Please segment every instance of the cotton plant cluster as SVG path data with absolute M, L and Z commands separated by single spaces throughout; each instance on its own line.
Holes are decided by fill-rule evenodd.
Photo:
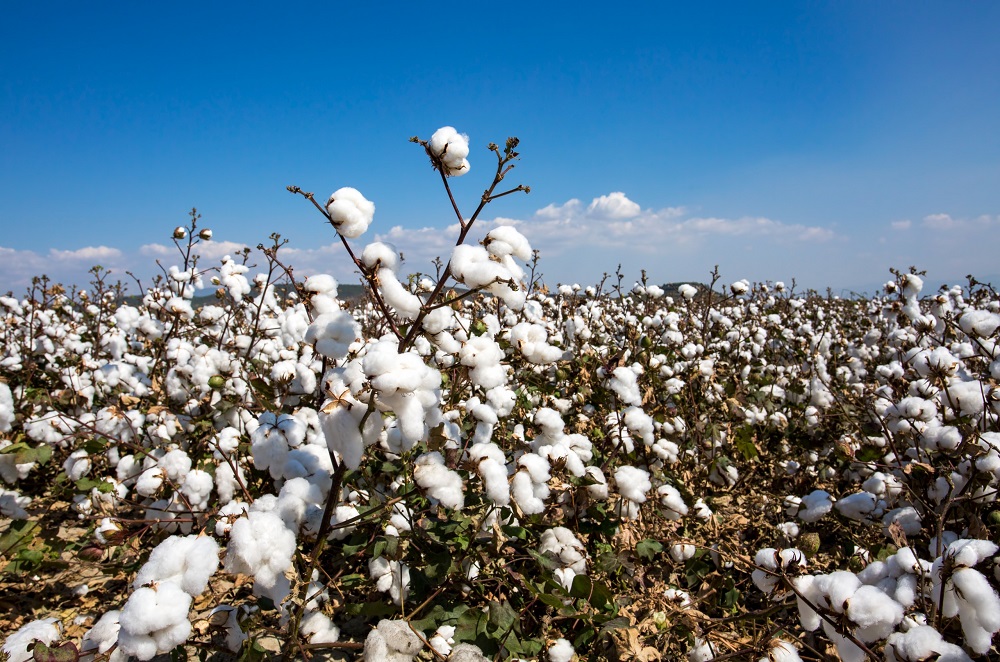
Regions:
M 687 612 L 685 650 L 691 660 L 733 652 L 715 629 L 690 626 L 694 613 L 713 613 L 761 597 L 783 618 L 784 638 L 755 640 L 744 659 L 798 660 L 801 640 L 819 632 L 845 660 L 865 658 L 867 649 L 894 660 L 965 659 L 989 654 L 1000 621 L 994 544 L 985 539 L 1000 483 L 999 302 L 990 288 L 973 285 L 925 294 L 919 273 L 899 273 L 881 296 L 851 300 L 795 293 L 779 282 L 624 287 L 621 278 L 590 287 L 568 284 L 549 290 L 534 282 L 533 250 L 518 226 L 500 224 L 476 236 L 476 217 L 458 217 L 459 238 L 435 276 L 410 273 L 395 245 L 363 239 L 375 220 L 375 205 L 354 188 L 342 186 L 322 205 L 306 194 L 338 234 L 367 288 L 364 300 L 345 302 L 329 274 L 285 282 L 278 237 L 263 268 L 236 254 L 207 270 L 190 257 L 194 242 L 212 239 L 193 223 L 176 238 L 183 259 L 138 299 L 123 300 L 99 281 L 90 295 L 40 286 L 23 298 L 0 297 L 5 353 L 0 369 L 0 517 L 32 518 L 44 476 L 72 492 L 72 516 L 92 528 L 94 549 L 116 564 L 132 542 L 143 558 L 128 593 L 95 620 L 79 648 L 147 660 L 194 639 L 238 652 L 267 630 L 285 633 L 284 650 L 364 641 L 364 659 L 412 660 L 428 646 L 446 659 L 574 659 L 621 608 L 620 595 L 645 566 L 671 586 L 663 599 Z M 469 138 L 446 126 L 421 144 L 446 187 L 469 170 Z M 28 621 L 4 646 L 21 655 L 32 638 L 59 640 L 52 622 Z M 757 536 L 719 535 L 748 490 Z M 511 192 L 495 191 L 517 157 L 513 138 L 502 148 L 490 145 L 499 165 L 482 205 Z M 235 580 L 240 589 L 200 614 L 195 606 L 219 579 Z M 831 525 L 859 532 L 851 558 L 836 555 Z M 697 582 L 712 572 L 731 588 L 709 591 Z

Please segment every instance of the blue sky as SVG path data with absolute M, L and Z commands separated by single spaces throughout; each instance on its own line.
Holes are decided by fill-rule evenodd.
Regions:
M 254 246 L 274 231 L 291 240 L 290 260 L 304 273 L 323 271 L 351 281 L 351 269 L 318 213 L 284 190 L 291 183 L 324 197 L 341 186 L 355 186 L 377 205 L 375 223 L 361 242 L 379 239 L 395 242 L 411 271 L 428 270 L 431 256 L 449 253 L 450 207 L 421 150 L 406 140 L 450 124 L 471 138 L 471 174 L 452 181 L 461 206 L 470 211 L 489 182 L 492 156 L 484 146 L 517 135 L 523 157 L 508 181 L 530 185 L 533 192 L 493 202 L 483 220 L 515 223 L 541 253 L 546 281 L 591 283 L 622 262 L 630 279 L 644 266 L 654 281 L 703 280 L 716 263 L 725 279 L 786 280 L 817 288 L 870 290 L 889 277 L 889 266 L 926 268 L 932 281 L 956 281 L 968 273 L 1000 281 L 996 247 L 1000 219 L 1000 4 L 943 2 L 731 3 L 434 3 L 315 3 L 282 10 L 272 3 L 37 3 L 5 4 L 0 36 L 0 290 L 22 290 L 30 276 L 44 272 L 65 282 L 83 282 L 92 263 L 148 276 L 156 259 L 172 264 L 170 232 L 196 206 L 217 239 L 204 255 L 206 265 L 242 244 Z

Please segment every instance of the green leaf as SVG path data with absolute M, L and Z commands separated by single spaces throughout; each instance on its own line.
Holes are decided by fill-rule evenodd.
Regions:
M 502 603 L 495 601 L 490 601 L 488 608 L 488 631 L 505 634 L 513 630 L 519 625 L 518 614 L 506 600 Z
M 570 595 L 576 598 L 585 599 L 594 607 L 600 609 L 606 609 L 613 605 L 613 596 L 607 585 L 602 582 L 596 582 L 586 575 L 575 575 L 570 592 Z
M 652 560 L 655 555 L 663 551 L 663 545 L 658 541 L 651 539 L 645 539 L 638 542 L 635 549 L 637 555 L 641 558 L 648 560 Z
M 754 441 L 754 432 L 752 426 L 746 425 L 738 429 L 735 436 L 734 445 L 737 450 L 741 453 L 746 460 L 751 460 L 759 457 L 759 452 Z

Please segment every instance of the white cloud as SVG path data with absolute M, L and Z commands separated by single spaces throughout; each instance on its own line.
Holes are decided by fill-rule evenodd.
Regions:
M 938 213 L 925 216 L 922 223 L 923 226 L 931 230 L 978 230 L 995 229 L 1000 227 L 1000 215 L 996 216 L 984 215 L 969 219 L 959 218 L 955 218 L 948 214 L 944 213 Z
M 615 219 L 623 219 L 635 217 L 641 213 L 641 207 L 636 203 L 628 199 L 623 192 L 612 192 L 612 193 L 595 198 L 588 207 L 587 211 L 589 215 L 600 218 Z
M 912 221 L 908 220 L 902 220 L 894 221 L 890 224 L 893 230 L 901 231 L 905 231 L 911 229 L 912 225 Z
M 52 259 L 59 260 L 67 260 L 88 261 L 92 267 L 98 261 L 116 260 L 122 256 L 120 249 L 103 246 L 87 247 L 75 250 L 64 250 L 50 249 L 49 255 Z

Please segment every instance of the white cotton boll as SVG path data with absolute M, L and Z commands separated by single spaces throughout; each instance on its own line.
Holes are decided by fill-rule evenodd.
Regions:
M 401 284 L 393 271 L 383 268 L 378 271 L 377 278 L 380 291 L 386 303 L 402 318 L 409 321 L 415 320 L 419 315 L 422 305 L 421 299 Z
M 219 567 L 219 546 L 213 538 L 206 536 L 190 535 L 185 537 L 175 536 L 168 537 L 153 550 L 147 562 L 142 566 L 133 583 L 134 588 L 161 582 L 172 582 L 191 596 L 198 596 L 207 588 L 209 579 Z
M 469 140 L 467 134 L 459 134 L 452 126 L 446 126 L 438 129 L 432 136 L 428 143 L 428 147 L 433 155 L 440 158 L 444 173 L 448 176 L 462 176 L 469 171 L 470 165 L 467 158 L 469 154 Z
M 511 497 L 525 515 L 535 514 L 544 512 L 545 508 L 544 498 L 548 497 L 548 489 L 546 485 L 533 482 L 528 471 L 524 470 L 515 473 L 510 484 L 511 490 Z
M 593 466 L 587 466 L 585 472 L 585 476 L 589 484 L 586 485 L 587 492 L 591 499 L 598 501 L 603 501 L 609 499 L 609 490 L 606 478 L 603 472 L 599 467 Z
M 426 491 L 428 495 L 438 500 L 446 507 L 460 510 L 464 505 L 464 495 L 461 475 L 448 468 L 441 453 L 433 451 L 421 455 L 416 461 L 413 473 L 414 479 L 420 487 Z
M 334 192 L 330 197 L 327 203 L 326 209 L 332 223 L 340 235 L 346 238 L 356 238 L 360 236 L 367 230 L 373 219 L 375 209 L 375 205 L 364 197 L 358 190 L 351 187 L 343 187 Z
M 265 589 L 274 587 L 279 580 L 291 566 L 296 544 L 295 535 L 275 513 L 252 511 L 248 516 L 235 522 L 231 529 L 225 564 L 226 571 L 251 575 Z
M 563 638 L 559 638 L 548 647 L 547 652 L 549 662 L 570 662 L 573 658 L 575 654 L 575 650 L 568 640 Z
M 710 642 L 696 636 L 693 648 L 687 654 L 688 662 L 708 662 L 715 659 L 715 652 L 714 648 Z
M 476 470 L 483 479 L 488 496 L 498 505 L 508 505 L 510 500 L 510 492 L 506 462 L 503 451 L 494 443 L 489 442 L 472 445 L 469 450 L 470 457 L 476 465 Z
M 328 616 L 318 611 L 312 611 L 302 619 L 300 626 L 300 631 L 309 636 L 309 644 L 336 643 L 339 639 L 340 631 L 339 627 L 334 624 Z
M 338 294 L 338 283 L 330 274 L 315 274 L 307 277 L 303 282 L 303 286 L 306 291 L 325 295 L 332 298 L 336 298 Z
M 816 490 L 802 498 L 800 508 L 798 512 L 797 517 L 804 522 L 809 523 L 816 522 L 828 513 L 833 508 L 833 503 L 832 496 L 827 492 L 823 490 Z
M 714 514 L 711 508 L 704 502 L 703 498 L 699 497 L 694 504 L 694 512 L 696 517 L 703 520 L 709 520 Z
M 689 301 L 693 299 L 698 293 L 698 289 L 691 285 L 685 283 L 677 287 L 678 291 L 684 299 Z
M 518 348 L 524 358 L 535 365 L 546 365 L 563 358 L 564 350 L 548 344 L 548 333 L 542 325 L 525 322 L 521 322 L 512 328 L 510 334 L 510 342 L 512 346 Z
M 15 414 L 12 393 L 8 385 L 4 382 L 0 382 L 0 433 L 9 432 L 15 419 Z
M 119 617 L 121 612 L 117 610 L 112 610 L 105 613 L 88 631 L 82 638 L 80 647 L 81 659 L 87 659 L 87 654 L 105 654 L 117 643 L 120 629 Z M 110 656 L 110 662 L 124 662 L 124 655 L 118 654 L 117 651 Z
M 893 632 L 894 627 L 903 619 L 903 606 L 875 586 L 863 585 L 857 589 L 850 599 L 846 613 L 849 619 L 859 626 L 856 635 L 862 642 L 869 643 L 883 639 Z
M 646 494 L 652 487 L 650 480 L 649 473 L 645 470 L 625 465 L 617 468 L 614 475 L 615 480 L 619 493 L 625 498 L 635 503 L 644 503 L 647 499 Z
M 316 352 L 328 358 L 335 359 L 343 358 L 349 350 L 350 346 L 360 338 L 361 327 L 347 312 L 339 310 L 319 314 L 306 330 L 304 341 L 315 345 Z
M 514 226 L 502 225 L 491 230 L 483 241 L 484 246 L 490 254 L 499 257 L 512 256 L 526 262 L 532 260 L 532 250 L 529 242 Z
M 776 639 L 769 642 L 770 649 L 765 657 L 760 658 L 759 662 L 801 662 L 801 659 L 795 646 L 791 643 L 783 640 Z
M 672 546 L 669 551 L 671 557 L 678 563 L 682 563 L 692 558 L 695 554 L 697 550 L 696 545 L 680 543 Z
M 616 393 L 623 403 L 630 405 L 639 406 L 643 403 L 637 382 L 636 375 L 629 367 L 621 366 L 614 370 L 607 386 Z
M 376 586 L 379 591 L 389 593 L 391 598 L 397 605 L 401 604 L 408 594 L 410 579 L 409 569 L 405 564 L 379 557 L 369 561 L 369 570 L 371 578 L 376 581 Z
M 972 568 L 961 568 L 952 575 L 952 582 L 960 597 L 960 603 L 967 603 L 972 609 L 970 613 L 974 614 L 979 626 L 988 631 L 990 635 L 1000 630 L 1000 600 L 985 576 Z M 974 648 L 979 654 L 987 651 Z M 963 614 L 963 629 L 966 620 Z
M 586 549 L 582 542 L 574 535 L 572 531 L 565 527 L 558 526 L 543 531 L 541 536 L 538 550 L 540 554 L 547 555 L 557 560 L 562 566 L 573 569 L 576 574 L 586 574 Z
M 60 637 L 58 622 L 56 618 L 48 618 L 29 622 L 7 637 L 2 649 L 9 657 L 10 662 L 26 662 L 33 659 L 33 654 L 27 650 L 28 646 L 38 640 L 50 645 Z
M 859 492 L 840 499 L 836 502 L 835 507 L 842 516 L 859 521 L 865 520 L 876 508 L 877 500 L 875 496 L 867 492 Z
M 940 633 L 933 627 L 926 625 L 917 625 L 904 632 L 896 632 L 888 637 L 885 648 L 887 662 L 924 662 L 929 659 L 938 662 L 973 662 L 961 647 L 945 641 Z
M 967 335 L 982 338 L 988 338 L 993 335 L 1000 326 L 1000 315 L 984 310 L 971 310 L 961 314 L 958 319 L 959 325 Z
M 398 269 L 400 262 L 399 252 L 394 245 L 389 243 L 377 242 L 372 242 L 365 246 L 360 257 L 365 266 L 371 269 L 378 267 L 380 269 L 387 269 L 394 272 Z
M 191 631 L 191 624 L 187 616 L 193 598 L 172 582 L 164 582 L 151 587 L 139 588 L 131 595 L 122 609 L 119 620 L 120 627 L 118 643 L 120 651 L 144 661 L 152 659 L 155 655 L 168 652 L 186 641 Z
M 994 543 L 988 540 L 976 539 L 956 539 L 947 546 L 946 556 L 951 558 L 953 563 L 958 566 L 973 567 L 979 563 L 994 556 L 1000 548 Z
M 64 470 L 71 481 L 77 481 L 89 473 L 91 466 L 88 454 L 86 450 L 80 449 L 70 454 L 63 464 Z
M 688 514 L 688 508 L 679 492 L 675 487 L 665 484 L 657 487 L 657 494 L 660 504 L 665 510 L 663 514 L 667 520 L 676 521 L 680 519 Z
M 906 535 L 916 535 L 920 533 L 922 529 L 921 516 L 912 506 L 907 506 L 889 511 L 883 518 L 883 530 L 888 537 L 889 526 L 894 523 L 899 524 Z
M 145 497 L 149 497 L 156 493 L 162 485 L 163 481 L 163 471 L 158 467 L 153 467 L 142 472 L 137 479 L 135 486 L 135 491 L 139 494 Z
M 190 472 L 183 478 L 180 489 L 182 493 L 189 501 L 192 508 L 196 511 L 204 511 L 208 506 L 208 499 L 213 488 L 213 480 L 211 474 L 203 470 L 195 469 Z

